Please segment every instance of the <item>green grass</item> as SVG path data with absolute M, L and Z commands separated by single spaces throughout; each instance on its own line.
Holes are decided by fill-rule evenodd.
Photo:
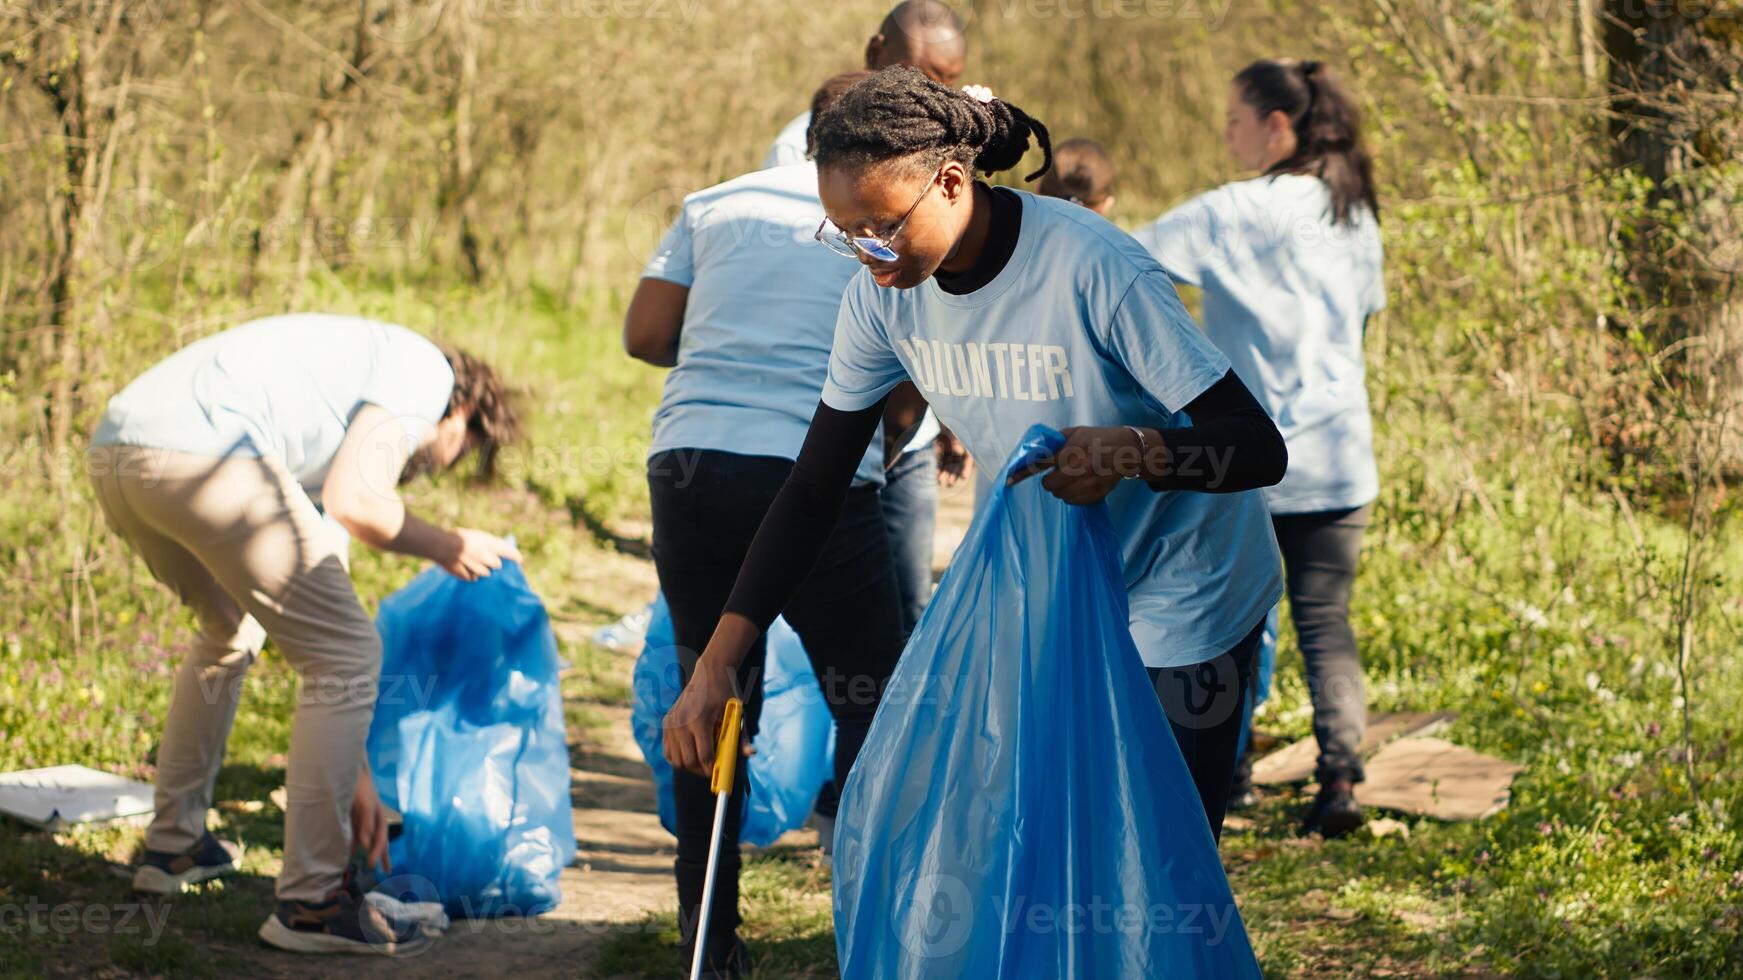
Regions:
M 1456 710 L 1450 739 L 1525 765 L 1508 809 L 1478 824 L 1408 820 L 1409 838 L 1300 841 L 1292 828 L 1301 800 L 1274 793 L 1224 847 L 1232 878 L 1267 975 L 1454 974 L 1708 976 L 1738 971 L 1743 963 L 1743 775 L 1735 752 L 1743 663 L 1735 655 L 1743 628 L 1743 545 L 1735 515 L 1719 518 L 1693 638 L 1689 687 L 1694 783 L 1687 779 L 1671 600 L 1685 536 L 1671 517 L 1626 507 L 1592 473 L 1585 448 L 1544 419 L 1506 429 L 1508 406 L 1466 380 L 1431 398 L 1421 390 L 1435 356 L 1460 341 L 1423 325 L 1423 351 L 1381 343 L 1373 371 L 1385 489 L 1369 534 L 1352 616 L 1365 652 L 1372 710 Z M 617 343 L 617 296 L 605 292 L 567 308 L 545 293 L 478 293 L 405 278 L 317 279 L 314 305 L 407 322 L 492 357 L 530 393 L 531 444 L 507 464 L 508 486 L 479 492 L 452 478 L 415 488 L 412 505 L 432 518 L 517 534 L 534 584 L 546 596 L 572 669 L 563 685 L 572 739 L 596 737 L 610 707 L 628 700 L 622 660 L 583 641 L 589 626 L 628 611 L 639 596 L 598 586 L 593 570 L 607 550 L 637 550 L 647 508 L 640 458 L 661 375 L 623 358 Z M 189 640 L 188 618 L 95 520 L 82 481 L 12 466 L 0 471 L 0 550 L 12 571 L 0 583 L 0 769 L 74 762 L 148 779 L 172 671 Z M 243 875 L 174 900 L 165 933 L 0 930 L 0 971 L 25 975 L 54 969 L 150 975 L 231 974 L 248 968 L 238 953 L 208 954 L 209 944 L 246 951 L 270 906 L 283 818 L 268 796 L 281 783 L 296 679 L 271 647 L 252 673 L 217 791 L 216 828 L 250 848 Z M 136 828 L 84 828 L 53 835 L 0 826 L 0 906 L 29 901 L 112 912 L 134 903 L 124 876 L 140 840 Z M 750 856 L 744 878 L 746 930 L 765 977 L 824 977 L 834 969 L 827 877 L 805 852 L 778 849 Z M 665 977 L 678 956 L 669 912 L 606 937 L 594 973 Z M 1276 687 L 1259 725 L 1292 738 L 1310 733 L 1306 690 L 1291 633 L 1285 632 Z M 417 562 L 356 549 L 358 591 L 371 606 L 417 572 Z M 1500 423 L 1506 438 L 1479 445 L 1472 433 Z

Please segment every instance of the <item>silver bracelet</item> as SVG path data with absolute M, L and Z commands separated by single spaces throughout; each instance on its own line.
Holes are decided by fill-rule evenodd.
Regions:
M 1145 477 L 1145 463 L 1149 454 L 1148 443 L 1141 429 L 1131 425 L 1123 426 L 1131 431 L 1137 436 L 1140 446 L 1140 456 L 1138 472 L 1131 476 L 1122 477 L 1126 479 L 1140 479 Z

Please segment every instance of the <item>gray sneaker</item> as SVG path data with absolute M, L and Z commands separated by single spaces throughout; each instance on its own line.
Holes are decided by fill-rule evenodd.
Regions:
M 190 885 L 237 871 L 244 849 L 233 842 L 221 840 L 207 831 L 192 847 L 180 853 L 146 850 L 133 878 L 132 886 L 135 891 L 159 895 L 179 894 Z

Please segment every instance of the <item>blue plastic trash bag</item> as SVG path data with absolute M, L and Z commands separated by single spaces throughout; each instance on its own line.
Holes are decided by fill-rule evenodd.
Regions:
M 1104 506 L 1072 507 L 1047 494 L 1038 477 L 1008 489 L 1000 477 L 899 661 L 843 795 L 835 840 L 834 901 L 840 969 L 846 980 L 949 977 L 1064 978 L 1258 977 L 1258 968 L 1191 779 L 1129 633 L 1119 545 Z M 1063 445 L 1058 432 L 1036 425 L 1006 464 L 1005 474 Z
M 382 603 L 376 622 L 385 650 L 378 700 L 368 742 L 369 758 L 382 801 L 404 815 L 404 833 L 392 844 L 393 881 L 442 902 L 450 916 L 475 918 L 543 913 L 559 904 L 559 874 L 575 857 L 569 759 L 559 686 L 557 648 L 545 609 L 517 563 L 508 562 L 487 578 L 469 584 L 440 569 L 428 569 Z
M 763 685 L 764 697 L 758 729 L 751 743 L 756 751 L 747 764 L 748 791 L 741 820 L 740 841 L 763 847 L 804 823 L 822 786 L 833 776 L 834 724 L 806 653 L 795 631 L 780 617 L 768 629 Z M 631 719 L 633 735 L 654 775 L 660 821 L 669 832 L 676 833 L 675 805 L 672 790 L 672 770 L 663 753 L 663 720 L 682 689 L 670 611 L 662 594 L 653 603 L 645 644 L 633 671 L 634 700 Z

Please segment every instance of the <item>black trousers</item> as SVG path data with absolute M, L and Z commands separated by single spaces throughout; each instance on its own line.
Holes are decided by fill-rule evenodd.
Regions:
M 817 565 L 783 613 L 803 641 L 836 724 L 835 776 L 843 785 L 863 743 L 882 693 L 905 644 L 902 611 L 877 488 L 858 486 L 849 492 L 844 511 Z M 680 666 L 685 684 L 714 630 L 762 519 L 793 466 L 788 459 L 685 449 L 656 454 L 648 462 L 656 570 L 672 616 Z M 690 938 L 701 902 L 715 806 L 708 779 L 678 771 L 673 782 L 679 852 L 674 865 L 683 933 Z M 708 948 L 727 954 L 738 923 L 739 825 L 745 781 L 742 764 L 726 822 L 708 928 Z M 746 733 L 753 736 L 760 715 L 765 644 L 760 637 L 739 670 Z
M 1213 833 L 1219 841 L 1236 764 L 1245 703 L 1253 677 L 1253 669 L 1264 626 L 1262 619 L 1242 640 L 1225 653 L 1207 662 L 1176 668 L 1150 668 L 1149 673 L 1196 788 Z
M 1273 524 L 1284 562 L 1290 609 L 1302 654 L 1313 710 L 1313 728 L 1319 748 L 1317 778 L 1322 786 L 1332 780 L 1363 781 L 1365 774 L 1359 748 L 1367 723 L 1364 678 L 1360 654 L 1349 619 L 1351 592 L 1357 572 L 1361 541 L 1371 510 L 1371 504 L 1353 509 L 1273 516 Z

